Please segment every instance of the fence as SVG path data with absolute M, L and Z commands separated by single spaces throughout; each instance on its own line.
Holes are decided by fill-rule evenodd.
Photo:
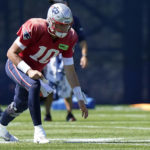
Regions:
M 79 66 L 79 62 L 81 55 L 81 51 L 77 45 L 75 53 L 75 66 L 80 79 L 81 85 L 86 93 L 95 99 L 97 104 L 115 104 L 145 102 L 149 102 L 150 94 L 150 54 L 149 46 L 150 36 L 150 23 L 149 19 L 150 15 L 150 1 L 146 0 L 91 0 L 80 0 L 76 1 L 70 0 L 70 6 L 74 14 L 80 18 L 82 24 L 85 29 L 86 38 L 88 43 L 88 51 L 89 67 L 83 71 Z M 1 0 L 0 11 L 0 49 L 1 53 L 0 58 L 0 103 L 5 104 L 10 102 L 13 98 L 13 93 L 14 85 L 6 75 L 4 70 L 6 58 L 6 53 L 11 44 L 16 37 L 16 33 L 21 24 L 26 20 L 32 17 L 40 17 L 45 18 L 49 7 L 48 0 L 4 0 L 6 1 Z

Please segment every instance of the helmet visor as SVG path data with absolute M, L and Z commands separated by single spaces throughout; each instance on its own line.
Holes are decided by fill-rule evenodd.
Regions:
M 55 30 L 59 32 L 66 33 L 68 32 L 71 27 L 71 25 L 70 24 L 66 24 L 56 23 L 55 26 Z

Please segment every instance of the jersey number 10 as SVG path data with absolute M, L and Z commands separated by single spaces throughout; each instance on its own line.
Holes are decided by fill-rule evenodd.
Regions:
M 48 47 L 43 46 L 39 46 L 40 49 L 39 50 L 36 54 L 32 55 L 30 55 L 30 59 L 31 58 L 34 60 L 39 62 L 43 64 L 48 63 L 48 62 L 51 57 L 55 57 L 59 54 L 59 50 L 53 49 L 49 49 L 46 54 L 44 54 L 47 48 Z

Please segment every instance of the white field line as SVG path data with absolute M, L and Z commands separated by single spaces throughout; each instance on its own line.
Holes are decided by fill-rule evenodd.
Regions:
M 140 123 L 145 124 L 150 123 L 150 121 L 148 120 L 146 120 L 139 122 L 139 120 L 136 120 L 132 121 L 134 120 L 119 121 L 112 121 L 106 120 L 103 120 L 99 121 L 93 121 L 95 122 L 90 121 L 86 121 L 86 124 L 90 124 L 94 125 L 92 124 L 99 124 L 100 122 L 103 123 L 116 124 L 131 123 L 138 124 L 142 124 Z M 79 126 L 77 125 L 83 123 L 85 124 L 84 122 L 64 122 L 66 121 L 59 123 L 61 122 L 56 122 L 54 121 L 50 123 L 44 122 L 43 121 L 44 126 L 48 126 L 46 125 L 50 126 L 54 126 L 59 125 L 57 126 L 66 125 L 66 123 L 70 126 L 70 125 L 75 124 L 73 125 Z M 22 125 L 20 126 L 24 125 L 22 126 L 27 126 L 31 125 L 31 127 L 33 123 L 32 122 L 28 122 L 28 124 L 26 124 L 23 122 L 13 122 L 8 125 L 10 126 L 15 126 Z
M 115 124 L 129 123 L 136 123 L 134 124 L 139 123 L 137 124 L 142 123 L 144 124 L 145 123 L 150 123 L 150 121 L 148 120 L 146 120 L 139 122 L 139 120 L 129 120 L 121 121 L 123 120 L 115 121 L 104 120 L 96 121 L 94 119 L 94 122 L 88 121 L 85 122 L 88 123 L 97 124 L 101 122 L 102 123 L 106 123 L 107 121 L 110 125 L 110 123 Z M 74 123 L 76 122 L 71 122 Z M 76 124 L 78 123 L 77 121 Z M 62 123 L 62 122 L 61 121 L 61 123 Z M 81 122 L 80 121 L 80 123 L 81 123 Z M 59 122 L 59 124 L 60 124 L 60 123 Z
M 56 139 L 49 139 L 51 143 L 59 142 L 68 143 L 96 143 L 111 142 L 118 142 L 116 141 L 120 140 L 124 138 L 102 138 L 88 139 L 79 139 L 81 138 L 77 139 L 79 138 L 74 139 L 64 138 L 58 138 Z M 33 139 L 23 139 L 25 140 L 21 140 L 18 142 L 25 143 L 29 142 L 29 143 L 33 142 Z M 5 141 L 2 139 L 0 139 L 0 144 L 3 143 L 14 143 L 16 142 L 11 142 Z
M 107 126 L 101 126 L 87 125 L 81 125 L 73 124 L 75 125 L 70 124 L 66 125 L 62 125 L 62 123 L 60 126 L 60 123 L 56 123 L 54 124 L 45 124 L 42 126 L 47 127 L 53 127 L 55 130 L 55 127 L 66 128 L 98 128 L 96 129 L 100 128 L 100 129 L 104 128 L 107 129 L 105 128 L 110 129 L 115 129 L 113 128 L 121 129 L 125 129 L 134 130 L 132 129 L 137 130 L 150 130 L 150 128 L 146 127 L 136 127 L 122 126 L 124 127 L 120 126 L 111 127 Z M 18 125 L 16 126 L 20 125 L 21 127 L 22 123 L 16 122 L 18 123 L 13 123 L 8 126 L 15 126 Z M 24 128 L 26 126 L 29 126 L 29 124 L 25 125 L 24 124 Z M 31 124 L 30 124 L 31 126 L 33 125 Z M 20 130 L 23 131 L 25 130 Z M 25 131 L 26 133 L 26 130 Z
M 150 121 L 149 120 L 145 121 L 146 120 L 139 122 L 139 120 L 135 121 L 136 120 L 132 121 L 134 120 L 128 121 L 113 121 L 105 120 L 107 121 L 102 120 L 100 121 L 93 121 L 95 122 L 89 121 L 87 121 L 83 124 L 87 123 L 85 124 L 93 124 L 91 125 L 96 124 L 103 123 L 116 124 L 131 123 L 136 123 L 134 124 L 138 123 L 138 124 L 142 123 L 143 124 L 150 123 Z M 70 126 L 72 124 L 77 125 L 82 123 L 80 122 L 60 122 L 62 123 L 58 122 L 54 122 L 54 121 L 50 123 L 46 122 L 43 122 L 44 126 L 48 124 L 53 126 L 56 125 L 60 125 L 58 126 L 65 125 L 66 125 L 66 123 Z M 28 124 L 26 124 L 23 122 L 24 123 L 20 122 L 13 122 L 9 124 L 9 126 L 13 126 L 20 125 L 28 126 L 34 124 L 31 122 L 32 123 L 28 122 Z
M 141 109 L 128 106 L 129 107 L 119 106 L 113 106 L 109 107 L 111 106 L 106 107 L 104 106 L 105 107 L 101 106 L 100 107 L 96 107 L 95 110 L 97 110 L 101 111 L 105 110 L 112 111 L 110 110 L 119 111 L 123 111 L 121 110 L 126 111 L 130 111 L 141 110 Z
M 55 139 L 49 139 L 50 141 L 50 143 L 90 143 L 105 144 L 120 144 L 135 145 L 141 145 L 150 146 L 150 139 L 148 140 L 134 140 L 122 138 L 102 138 L 86 139 L 82 139 L 78 138 L 74 139 L 64 138 L 59 138 Z M 20 140 L 19 143 L 33 143 L 33 139 L 26 139 L 24 140 Z M 15 142 L 8 142 L 1 140 L 0 139 L 0 144 L 4 144 L 4 143 L 8 144 L 13 143 Z
M 113 127 L 101 126 L 85 125 L 58 125 L 58 127 L 65 128 L 101 128 L 99 129 L 105 128 L 114 129 L 115 128 L 126 129 L 130 129 L 134 130 L 132 129 L 139 130 L 139 129 L 142 130 L 150 130 L 150 128 L 144 127 L 131 127 L 127 126 L 126 128 L 126 126 L 122 127 L 121 125 L 121 127 L 117 126 Z M 50 127 L 50 126 L 55 128 L 56 126 L 57 128 L 57 125 L 53 125 L 47 124 L 49 125 L 45 125 L 45 127 Z
M 146 114 L 100 114 L 96 116 L 103 117 L 111 117 L 109 116 L 116 117 L 128 117 L 133 118 L 131 117 L 136 118 L 145 118 L 149 117 L 149 114 L 145 115 Z

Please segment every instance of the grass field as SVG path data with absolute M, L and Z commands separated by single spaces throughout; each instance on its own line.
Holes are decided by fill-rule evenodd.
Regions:
M 82 119 L 81 115 L 79 110 L 73 110 L 77 120 L 76 122 L 65 122 L 66 111 L 62 110 L 63 111 L 52 111 L 53 118 L 53 122 L 43 122 L 43 125 L 46 131 L 47 135 L 51 142 L 52 143 L 46 144 L 35 144 L 32 142 L 33 136 L 33 126 L 30 118 L 29 111 L 27 111 L 22 114 L 17 118 L 8 126 L 8 130 L 14 135 L 19 138 L 20 142 L 16 143 L 6 143 L 0 138 L 0 150 L 38 150 L 36 149 L 43 150 L 123 150 L 150 150 L 150 111 L 143 111 L 139 109 L 126 106 L 97 106 L 95 110 L 89 110 L 89 116 L 87 120 Z M 42 106 L 42 120 L 44 116 L 44 109 Z

